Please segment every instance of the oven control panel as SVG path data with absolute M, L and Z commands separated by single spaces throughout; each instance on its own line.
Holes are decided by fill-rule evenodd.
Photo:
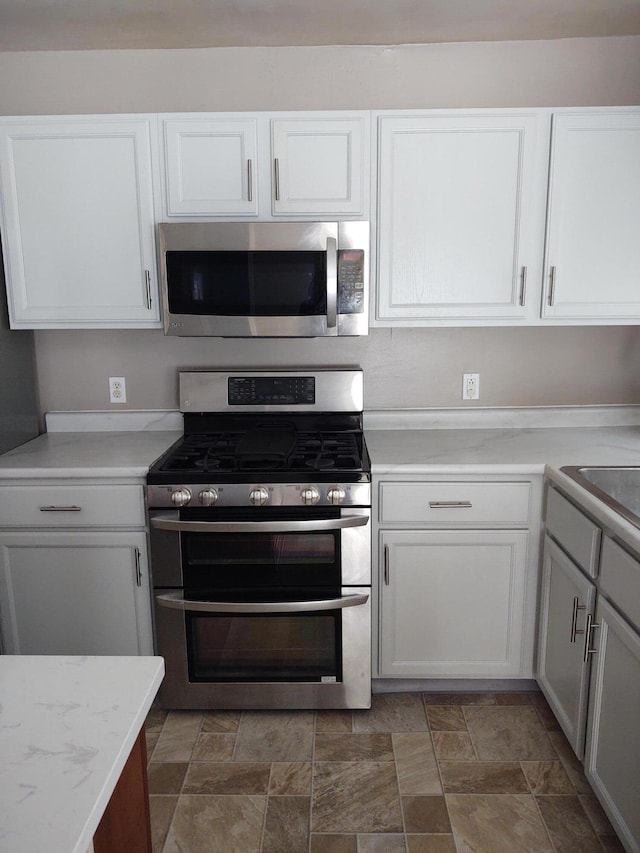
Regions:
M 147 485 L 147 501 L 150 508 L 210 507 L 289 506 L 369 506 L 371 502 L 371 482 L 345 483 L 308 484 L 303 483 L 211 484 Z
M 315 404 L 315 378 L 311 376 L 259 376 L 237 377 L 228 378 L 228 405 L 294 405 Z

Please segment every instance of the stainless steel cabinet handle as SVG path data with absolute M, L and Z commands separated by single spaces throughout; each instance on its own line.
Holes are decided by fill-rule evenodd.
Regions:
M 136 584 L 139 588 L 142 586 L 141 560 L 141 555 L 140 550 L 136 547 L 134 550 L 135 572 L 136 580 Z
M 336 529 L 365 526 L 369 520 L 367 516 L 346 516 L 341 518 L 331 519 L 307 520 L 214 522 L 200 521 L 183 521 L 157 517 L 150 520 L 151 527 L 179 532 L 208 533 L 206 532 L 245 533 L 254 532 L 263 533 L 326 531 Z
M 221 602 L 197 601 L 183 599 L 180 592 L 156 595 L 156 600 L 159 606 L 187 611 L 194 611 L 212 613 L 284 613 L 303 612 L 342 609 L 353 606 L 364 605 L 368 600 L 368 594 L 352 594 L 333 599 L 301 601 L 273 602 Z
M 145 279 L 146 299 L 146 303 L 147 309 L 151 309 L 152 304 L 151 291 L 151 278 L 149 270 L 145 270 Z
M 549 275 L 549 281 L 548 304 L 549 306 L 553 306 L 554 303 L 555 291 L 556 267 L 551 265 Z
M 280 190 L 279 159 L 274 157 L 274 178 L 275 200 L 278 201 L 280 200 Z
M 579 596 L 575 596 L 573 600 L 572 616 L 570 640 L 572 644 L 576 642 L 576 636 L 579 634 L 584 634 L 584 629 L 577 629 L 577 622 L 578 612 L 586 609 L 586 605 L 579 605 Z
M 248 191 L 247 189 L 248 201 L 251 202 L 252 200 L 252 160 L 248 158 L 247 163 L 247 181 Z
M 389 549 L 388 545 L 385 545 L 383 550 L 384 568 L 384 584 L 388 586 L 390 583 L 390 576 L 389 553 Z
M 337 323 L 337 243 L 336 239 L 332 237 L 327 237 L 327 254 L 326 275 L 327 283 L 326 287 L 327 307 L 327 328 L 335 328 Z
M 594 648 L 591 648 L 591 640 L 592 630 L 594 629 L 601 628 L 600 623 L 596 623 L 592 621 L 592 615 L 588 613 L 586 618 L 585 637 L 584 654 L 583 659 L 586 664 L 589 659 L 589 655 L 595 654 L 598 650 Z
M 39 508 L 41 512 L 80 512 L 82 508 L 77 505 L 46 505 Z
M 522 265 L 520 279 L 521 283 L 520 298 L 520 305 L 523 306 L 525 305 L 526 293 L 526 289 L 527 267 Z
M 429 507 L 433 509 L 450 508 L 471 508 L 473 504 L 469 501 L 429 501 Z

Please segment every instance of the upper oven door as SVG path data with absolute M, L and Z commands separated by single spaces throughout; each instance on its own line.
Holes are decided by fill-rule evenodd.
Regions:
M 166 223 L 159 226 L 162 292 L 165 334 L 187 336 L 258 337 L 307 337 L 366 334 L 368 330 L 368 260 L 369 224 L 365 222 L 307 222 L 273 223 L 217 222 L 213 223 Z

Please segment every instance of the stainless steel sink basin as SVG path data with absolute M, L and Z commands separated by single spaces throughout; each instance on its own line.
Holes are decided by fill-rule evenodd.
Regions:
M 640 529 L 640 467 L 630 466 L 612 467 L 608 466 L 582 467 L 569 466 L 559 469 L 605 504 Z

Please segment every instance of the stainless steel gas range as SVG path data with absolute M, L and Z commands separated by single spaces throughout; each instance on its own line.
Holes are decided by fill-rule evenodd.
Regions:
M 368 708 L 371 696 L 371 551 L 370 534 L 371 488 L 370 464 L 362 430 L 363 378 L 361 370 L 193 371 L 180 373 L 180 406 L 184 416 L 184 436 L 151 467 L 147 482 L 157 651 L 165 658 L 166 674 L 160 698 L 166 708 Z

